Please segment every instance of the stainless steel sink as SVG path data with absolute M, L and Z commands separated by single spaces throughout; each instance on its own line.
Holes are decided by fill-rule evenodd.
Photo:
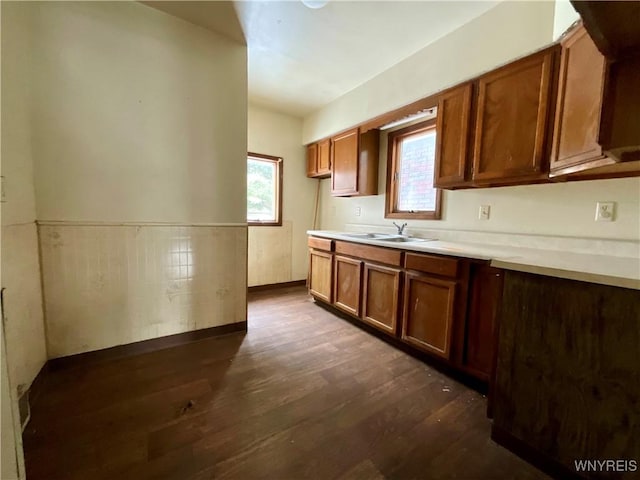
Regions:
M 349 237 L 354 238 L 358 238 L 381 239 L 385 239 L 393 236 L 391 234 L 381 233 L 346 233 L 343 235 Z
M 392 242 L 408 242 L 406 243 L 413 242 L 424 242 L 433 240 L 435 239 L 429 239 L 410 237 L 390 237 L 386 238 L 380 238 L 377 240 Z

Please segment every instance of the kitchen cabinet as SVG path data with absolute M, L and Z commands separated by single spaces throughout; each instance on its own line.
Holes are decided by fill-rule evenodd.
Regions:
M 377 194 L 378 174 L 379 130 L 372 130 L 362 133 L 357 127 L 331 138 L 331 162 L 332 196 L 361 196 Z
M 326 140 L 316 143 L 311 144 L 307 146 L 307 177 L 318 178 L 325 178 L 329 177 L 331 173 L 330 168 L 330 140 L 326 138 Z
M 405 256 L 405 286 L 403 308 L 402 331 L 402 339 L 417 348 L 436 355 L 446 360 L 451 360 L 452 344 L 454 321 L 458 312 L 457 303 L 458 277 L 462 269 L 459 260 L 431 255 L 408 253 Z
M 484 75 L 477 80 L 478 91 L 474 133 L 474 145 L 472 159 L 472 179 L 475 185 L 502 185 L 540 181 L 547 179 L 548 165 L 548 146 L 549 128 L 554 106 L 553 101 L 556 45 L 507 65 Z
M 308 238 L 312 259 L 309 292 L 318 300 L 328 304 L 418 351 L 423 352 L 457 370 L 484 382 L 489 382 L 493 368 L 497 307 L 501 294 L 501 270 L 490 267 L 486 262 L 403 250 L 400 246 L 384 247 L 342 240 L 331 240 L 312 236 Z
M 465 336 L 461 365 L 467 371 L 484 380 L 488 380 L 493 369 L 496 337 L 497 333 L 497 317 L 503 282 L 503 270 L 480 264 L 471 264 L 469 303 L 465 328 Z
M 572 173 L 614 162 L 605 156 L 599 143 L 601 114 L 607 65 L 604 56 L 600 53 L 583 26 L 572 31 L 562 42 L 559 82 L 550 170 L 550 177 Z
M 330 139 L 326 139 L 318 143 L 317 166 L 317 175 L 323 177 L 329 177 L 331 174 L 330 146 Z
M 373 264 L 366 262 L 364 266 L 363 301 L 362 314 L 362 320 L 374 327 L 391 334 L 395 336 L 398 326 L 399 300 L 401 275 L 402 271 L 400 269 Z
M 362 260 L 336 255 L 335 254 L 334 261 L 333 302 L 336 307 L 346 312 L 355 316 L 360 316 L 361 293 Z
M 459 86 L 455 87 L 439 95 L 436 123 L 436 133 L 435 172 L 434 185 L 438 188 L 454 188 L 464 186 L 469 179 L 468 156 L 468 150 L 471 116 L 471 107 L 473 88 L 472 81 Z
M 332 299 L 333 254 L 330 252 L 333 248 L 333 240 L 310 237 L 308 241 L 309 251 L 309 291 L 313 296 L 326 302 L 331 303 Z
M 402 331 L 402 339 L 413 346 L 448 360 L 450 358 L 452 329 L 453 325 L 456 282 L 451 280 L 444 280 L 417 273 L 406 272 L 405 277 L 405 292 Z

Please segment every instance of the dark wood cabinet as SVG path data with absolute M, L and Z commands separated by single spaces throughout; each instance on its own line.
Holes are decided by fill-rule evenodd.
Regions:
M 557 49 L 555 46 L 507 65 L 480 77 L 477 82 L 478 88 L 472 167 L 472 177 L 474 184 L 501 185 L 547 179 L 548 165 L 548 150 L 549 124 L 554 105 L 552 101 L 554 90 L 554 65 Z
M 332 196 L 361 196 L 377 194 L 378 172 L 379 130 L 371 130 L 361 134 L 359 129 L 355 128 L 331 138 L 331 162 Z
M 493 369 L 499 301 L 501 297 L 503 278 L 502 270 L 482 264 L 472 264 L 470 274 L 470 282 L 469 301 L 462 354 L 461 365 L 467 371 L 484 380 L 488 381 Z
M 456 281 L 441 279 L 419 273 L 407 272 L 405 276 L 405 288 L 402 329 L 402 339 L 415 347 L 449 360 L 451 353 L 451 343 L 454 315 L 454 310 L 456 290 Z
M 336 307 L 346 312 L 355 316 L 360 316 L 361 294 L 361 287 L 362 261 L 357 259 L 335 255 L 334 260 L 333 302 Z
M 550 176 L 563 175 L 614 162 L 605 157 L 599 143 L 601 114 L 607 62 L 583 27 L 579 27 L 570 33 L 562 42 L 559 82 L 550 170 Z
M 443 361 L 449 366 L 485 382 L 490 380 L 493 368 L 497 308 L 501 295 L 502 271 L 489 266 L 487 262 L 364 244 L 347 241 L 309 237 L 312 258 L 310 292 L 316 299 L 321 300 L 390 336 Z
M 393 335 L 397 334 L 398 322 L 401 273 L 400 269 L 365 263 L 364 270 L 362 320 L 374 327 Z
M 435 172 L 434 184 L 437 188 L 462 187 L 469 180 L 468 155 L 468 150 L 471 116 L 471 107 L 473 88 L 473 84 L 469 82 L 444 92 L 439 96 L 436 124 L 436 135 Z
M 330 168 L 330 140 L 326 138 L 326 140 L 316 143 L 311 144 L 307 146 L 307 177 L 318 178 L 324 178 L 329 177 L 331 173 Z

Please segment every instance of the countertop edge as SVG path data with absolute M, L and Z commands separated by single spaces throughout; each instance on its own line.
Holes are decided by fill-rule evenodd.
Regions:
M 502 269 L 566 279 L 636 290 L 640 290 L 640 278 L 618 276 L 614 274 L 584 271 L 577 268 L 561 268 L 552 264 L 546 265 L 536 258 L 540 252 L 545 253 L 545 250 L 539 250 L 536 255 L 527 257 L 526 253 L 510 255 L 508 253 L 504 256 L 483 254 L 465 251 L 470 245 L 447 242 L 459 246 L 455 251 L 449 250 L 445 247 L 429 246 L 429 241 L 414 245 L 392 243 L 374 239 L 349 237 L 339 232 L 308 230 L 307 234 L 311 236 L 394 249 L 422 253 L 457 257 L 490 262 L 491 266 Z M 491 245 L 472 244 L 478 248 L 497 249 L 501 246 Z M 513 251 L 531 252 L 532 249 L 517 247 L 508 247 Z M 568 252 L 549 251 L 548 253 L 563 254 L 572 254 Z M 636 260 L 640 263 L 640 259 L 630 258 L 624 260 Z M 584 255 L 586 260 L 589 254 L 573 254 L 574 255 Z

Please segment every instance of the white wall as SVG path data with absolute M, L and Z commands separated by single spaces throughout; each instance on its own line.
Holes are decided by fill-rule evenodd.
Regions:
M 33 139 L 38 220 L 208 222 L 245 222 L 245 167 L 242 161 L 246 144 L 246 46 L 136 2 L 44 2 L 39 5 L 35 24 L 34 59 Z
M 246 169 L 247 76 L 246 46 L 137 2 L 44 2 L 21 7 L 33 10 L 32 66 L 31 75 L 32 89 L 30 141 L 34 163 L 36 216 L 40 225 L 45 309 L 49 357 L 56 357 L 190 330 L 246 321 Z
M 545 46 L 552 41 L 554 9 L 554 3 L 545 1 L 519 2 L 507 1 L 500 4 L 472 21 L 440 39 L 305 118 L 303 125 L 303 143 L 307 144 L 345 129 L 456 84 L 509 61 Z M 424 28 L 428 28 L 427 20 Z
M 308 141 L 324 136 L 398 106 L 439 90 L 551 43 L 556 29 L 559 34 L 575 20 L 575 13 L 570 5 L 556 5 L 552 2 L 505 2 L 388 70 L 319 111 L 304 119 L 304 140 Z M 443 197 L 443 219 L 439 221 L 408 221 L 410 230 L 416 233 L 433 230 L 493 232 L 610 239 L 638 240 L 640 235 L 640 179 L 632 178 L 511 187 L 445 191 Z M 321 228 L 341 230 L 367 226 L 374 229 L 392 226 L 391 221 L 384 218 L 384 208 L 386 172 L 386 136 L 382 135 L 378 195 L 359 198 L 335 198 L 330 196 L 330 181 L 322 181 L 321 210 Z M 604 200 L 618 202 L 616 221 L 611 223 L 594 223 L 595 203 Z M 479 205 L 491 205 L 491 218 L 487 221 L 478 220 Z M 355 216 L 356 207 L 361 207 L 361 216 Z
M 5 327 L 9 376 L 14 387 L 24 388 L 29 386 L 47 359 L 45 343 L 37 236 L 35 199 L 33 179 L 33 153 L 31 141 L 31 120 L 29 115 L 31 102 L 30 75 L 31 9 L 22 8 L 18 3 L 2 2 L 2 148 L 2 174 L 5 178 L 6 203 L 2 203 L 2 230 L 3 242 L 0 256 L 5 297 Z
M 553 37 L 554 40 L 559 38 L 574 22 L 580 18 L 579 14 L 574 9 L 569 0 L 555 0 L 554 16 Z
M 251 152 L 283 157 L 283 227 L 249 227 L 248 270 L 249 286 L 278 283 L 305 279 L 307 274 L 307 260 L 306 231 L 312 227 L 317 180 L 306 178 L 306 152 L 301 143 L 302 127 L 301 119 L 278 113 L 256 105 L 250 105 L 248 120 L 248 147 Z

